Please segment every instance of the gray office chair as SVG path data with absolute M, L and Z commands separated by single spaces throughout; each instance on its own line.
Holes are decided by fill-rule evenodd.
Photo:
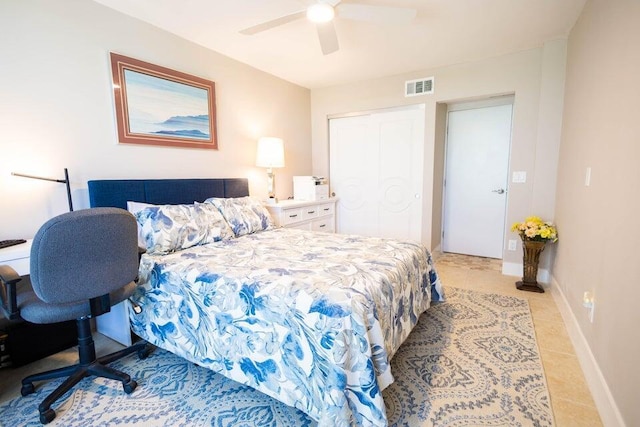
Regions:
M 139 262 L 137 243 L 136 221 L 132 215 L 125 210 L 114 208 L 93 208 L 62 214 L 46 222 L 35 235 L 32 245 L 30 261 L 30 287 L 20 283 L 20 277 L 5 265 L 0 271 L 4 285 L 2 292 L 3 304 L 8 317 L 20 317 L 29 322 L 43 324 L 75 319 L 77 324 L 79 364 L 25 377 L 22 382 L 21 394 L 25 396 L 36 391 L 32 382 L 64 377 L 69 377 L 39 404 L 40 421 L 46 425 L 56 417 L 51 405 L 84 378 L 93 375 L 121 381 L 125 393 L 132 393 L 138 384 L 126 373 L 110 368 L 107 364 L 134 352 L 142 359 L 150 353 L 147 343 L 142 341 L 115 353 L 97 358 L 91 331 L 90 319 L 109 311 L 110 307 L 129 297 L 135 289 Z

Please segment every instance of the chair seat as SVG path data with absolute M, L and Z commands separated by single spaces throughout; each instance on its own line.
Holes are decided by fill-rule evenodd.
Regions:
M 54 304 L 46 303 L 39 299 L 32 289 L 27 276 L 21 282 L 26 282 L 18 290 L 17 299 L 17 303 L 20 310 L 20 317 L 29 322 L 42 324 L 47 323 L 53 323 L 77 319 L 91 315 L 89 300 L 76 303 Z M 130 282 L 129 284 L 110 293 L 110 302 L 112 306 L 128 298 L 134 291 L 137 286 L 135 282 Z

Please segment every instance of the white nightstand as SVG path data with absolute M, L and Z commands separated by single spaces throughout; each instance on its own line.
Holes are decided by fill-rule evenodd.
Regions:
M 289 200 L 284 200 L 272 205 L 265 205 L 271 214 L 277 226 L 302 229 L 314 231 L 335 232 L 335 209 L 337 198 L 330 198 L 325 200 L 311 201 Z

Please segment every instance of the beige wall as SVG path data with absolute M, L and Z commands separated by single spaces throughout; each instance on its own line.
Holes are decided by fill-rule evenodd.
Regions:
M 311 94 L 313 159 L 313 174 L 329 175 L 327 116 L 338 114 L 378 109 L 425 102 L 426 116 L 422 242 L 433 249 L 438 244 L 440 232 L 441 188 L 438 184 L 442 175 L 442 121 L 437 119 L 442 113 L 442 104 L 485 98 L 496 95 L 515 94 L 512 143 L 510 159 L 510 171 L 527 171 L 528 181 L 524 184 L 510 184 L 505 232 L 505 240 L 518 238 L 508 231 L 511 224 L 534 213 L 553 221 L 556 167 L 560 134 L 559 124 L 562 111 L 562 87 L 564 80 L 564 39 L 548 43 L 543 47 L 472 63 L 468 63 L 328 88 L 313 90 Z M 404 80 L 435 76 L 435 94 L 408 98 L 404 97 Z M 522 252 L 519 246 L 517 251 L 506 251 L 504 255 L 505 264 L 515 275 L 521 275 Z M 546 251 L 542 264 L 544 269 L 550 266 L 549 254 L 553 251 Z
M 446 143 L 447 121 L 448 104 L 444 103 L 436 103 L 436 109 L 434 131 L 434 162 L 432 182 L 433 199 L 432 206 L 432 219 L 431 228 L 433 231 L 431 238 L 431 248 L 438 248 L 441 243 L 442 233 L 436 232 L 443 229 L 443 219 L 444 187 Z
M 555 260 L 554 277 L 570 306 L 581 334 L 585 340 L 619 411 L 620 419 L 603 413 L 606 425 L 640 426 L 640 408 L 637 395 L 640 382 L 640 339 L 637 328 L 640 323 L 640 261 L 638 215 L 640 208 L 640 29 L 640 3 L 636 0 L 593 0 L 588 3 L 569 37 L 564 117 L 556 203 L 556 219 L 559 227 L 560 239 Z M 584 291 L 592 291 L 595 296 L 594 322 L 590 323 L 587 312 L 581 304 Z M 591 168 L 591 186 L 585 186 L 585 170 Z M 598 405 L 608 397 L 604 394 L 595 398 Z
M 269 75 L 90 1 L 72 0 L 55 1 L 39 0 L 1 1 L 0 4 L 0 163 L 0 225 L 0 239 L 32 236 L 45 220 L 67 210 L 65 190 L 61 184 L 11 177 L 9 171 L 63 178 L 63 167 L 69 168 L 75 207 L 88 207 L 86 180 L 104 178 L 213 177 L 249 177 L 253 196 L 266 197 L 266 170 L 254 167 L 257 137 L 269 135 L 282 137 L 285 141 L 287 167 L 277 171 L 277 196 L 285 198 L 292 194 L 291 176 L 311 174 L 310 123 L 310 94 L 308 90 Z M 219 151 L 117 144 L 111 84 L 109 55 L 111 51 L 212 80 L 216 83 Z

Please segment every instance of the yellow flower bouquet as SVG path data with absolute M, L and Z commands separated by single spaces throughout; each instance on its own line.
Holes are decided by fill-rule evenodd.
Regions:
M 511 228 L 511 231 L 518 233 L 523 241 L 557 242 L 558 238 L 557 228 L 551 222 L 544 222 L 540 217 L 534 216 L 526 218 L 524 222 L 518 223 L 514 223 Z

